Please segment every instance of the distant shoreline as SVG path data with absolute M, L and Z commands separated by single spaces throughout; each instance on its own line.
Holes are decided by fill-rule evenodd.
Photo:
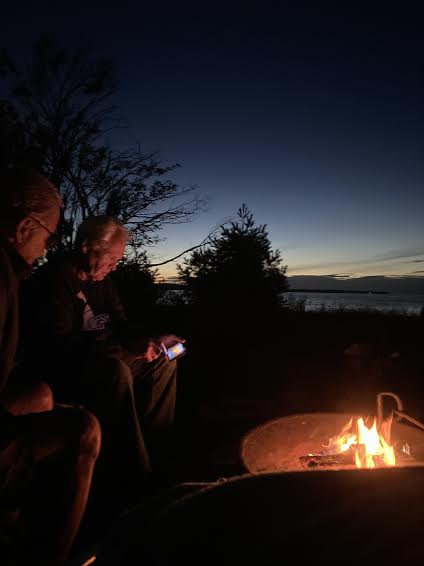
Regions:
M 321 289 L 315 289 L 291 288 L 284 293 L 294 292 L 317 293 L 338 293 L 361 294 L 365 294 L 380 295 L 391 294 L 390 292 L 384 291 L 374 291 L 352 290 L 343 290 L 339 289 L 335 290 L 329 289 L 325 290 Z
M 390 291 L 374 290 L 364 290 L 342 289 L 333 289 L 311 288 L 298 287 L 294 288 L 290 288 L 282 294 L 291 293 L 330 294 L 344 294 L 367 295 L 389 295 L 387 296 L 396 295 L 422 295 L 422 292 L 416 292 L 409 290 Z M 182 284 L 170 282 L 160 282 L 155 285 L 163 292 L 168 290 L 183 291 L 187 289 L 187 284 Z

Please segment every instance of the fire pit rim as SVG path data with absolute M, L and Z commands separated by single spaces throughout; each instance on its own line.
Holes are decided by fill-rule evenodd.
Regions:
M 239 458 L 248 472 L 253 474 L 272 473 L 297 473 L 301 471 L 311 472 L 312 471 L 328 471 L 328 468 L 318 469 L 317 468 L 311 469 L 285 469 L 273 468 L 255 469 L 249 462 L 250 458 L 247 456 L 248 450 L 251 450 L 251 443 L 255 436 L 259 436 L 259 432 L 265 435 L 267 429 L 270 429 L 278 423 L 287 422 L 306 419 L 313 417 L 323 419 L 327 418 L 332 420 L 336 417 L 340 417 L 341 422 L 347 423 L 350 418 L 364 417 L 364 419 L 372 415 L 371 411 L 366 414 L 364 410 L 353 413 L 335 412 L 322 412 L 294 413 L 280 417 L 270 419 L 250 429 L 243 437 L 239 445 Z M 412 430 L 414 434 L 422 436 L 419 446 L 424 448 L 424 433 L 417 428 L 404 424 L 394 423 L 395 426 L 407 430 Z M 401 467 L 424 467 L 424 457 L 408 465 L 405 465 Z M 335 430 L 334 432 L 335 436 L 341 430 Z M 343 471 L 340 467 L 337 471 Z

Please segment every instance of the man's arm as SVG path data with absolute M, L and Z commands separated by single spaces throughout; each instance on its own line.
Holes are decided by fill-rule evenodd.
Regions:
M 57 273 L 37 274 L 25 283 L 22 301 L 21 325 L 25 339 L 25 351 L 37 351 L 40 356 L 40 348 L 57 353 L 72 353 L 75 349 L 84 351 L 92 345 L 94 340 L 90 333 L 81 333 L 82 314 L 84 309 L 84 302 L 77 298 L 78 290 L 73 283 L 72 277 L 62 272 Z
M 0 269 L 0 394 L 2 394 L 7 383 L 10 370 L 10 360 L 6 358 L 5 341 L 5 333 L 9 315 L 9 302 L 10 298 L 9 293 L 9 285 L 7 279 L 7 273 L 5 269 Z M 14 418 L 4 405 L 2 397 L 0 400 L 0 451 L 4 448 L 9 445 L 16 435 L 15 423 Z
M 6 382 L 7 377 L 5 374 L 5 363 L 3 349 L 2 345 L 3 345 L 4 328 L 5 324 L 7 309 L 6 297 L 5 293 L 4 280 L 4 274 L 0 271 L 0 391 L 2 390 Z
M 11 369 L 11 364 L 6 353 L 6 343 L 5 345 L 6 337 L 6 328 L 10 314 L 9 308 L 10 294 L 6 271 L 0 268 L 0 394 L 6 385 L 8 379 L 8 375 Z

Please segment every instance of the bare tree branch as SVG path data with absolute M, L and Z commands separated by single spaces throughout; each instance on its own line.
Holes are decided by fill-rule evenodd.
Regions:
M 202 247 L 211 242 L 217 232 L 223 228 L 229 221 L 225 221 L 225 224 L 216 225 L 202 241 L 201 243 L 187 249 L 175 256 L 169 259 L 162 262 L 156 263 L 149 263 L 145 266 L 149 268 L 153 267 L 157 267 L 172 262 L 186 254 L 192 251 Z
M 0 145 L 6 149 L 0 157 L 2 161 L 12 164 L 24 159 L 45 173 L 59 187 L 65 207 L 59 232 L 64 248 L 71 246 L 75 228 L 82 219 L 93 214 L 108 214 L 116 217 L 128 226 L 138 246 L 157 240 L 157 233 L 166 225 L 188 221 L 205 208 L 206 201 L 196 196 L 192 197 L 195 186 L 181 186 L 170 179 L 178 164 L 167 165 L 162 163 L 156 151 L 142 151 L 138 145 L 124 151 L 117 151 L 105 142 L 107 134 L 122 125 L 122 119 L 116 115 L 117 108 L 111 100 L 117 90 L 110 62 L 92 61 L 86 52 L 79 50 L 61 49 L 49 39 L 43 39 L 34 46 L 32 61 L 22 72 L 9 70 L 15 67 L 7 57 L 0 60 L 0 81 L 4 76 L 11 81 L 10 95 L 6 101 L 0 101 Z

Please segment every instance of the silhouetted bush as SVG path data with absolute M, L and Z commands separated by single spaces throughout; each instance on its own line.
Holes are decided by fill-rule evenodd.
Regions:
M 253 215 L 244 204 L 238 211 L 238 219 L 231 223 L 230 227 L 222 227 L 220 235 L 211 239 L 210 244 L 199 250 L 195 250 L 182 266 L 178 266 L 180 276 L 186 284 L 192 302 L 208 313 L 228 320 L 230 314 L 235 323 L 239 320 L 247 320 L 264 315 L 267 311 L 279 308 L 281 304 L 281 293 L 287 290 L 286 267 L 281 265 L 282 260 L 279 251 L 272 249 L 265 225 L 256 226 Z

